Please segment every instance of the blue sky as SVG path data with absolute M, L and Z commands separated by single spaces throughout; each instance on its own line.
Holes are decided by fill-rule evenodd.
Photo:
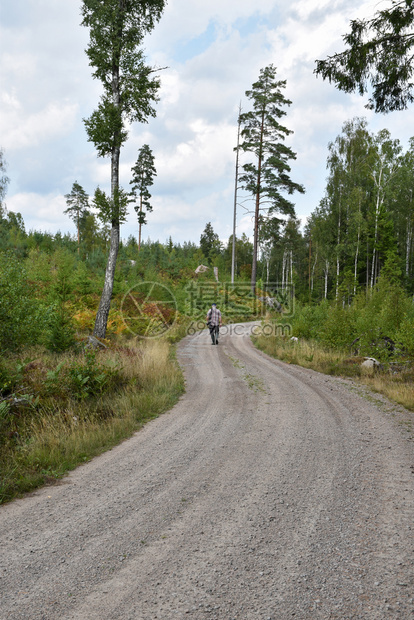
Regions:
M 342 49 L 341 35 L 346 33 L 350 19 L 371 15 L 381 5 L 375 0 L 260 0 L 209 0 L 170 0 L 160 22 L 144 44 L 148 61 L 153 66 L 168 67 L 161 74 L 162 84 L 156 118 L 145 125 L 133 125 L 121 158 L 121 182 L 127 189 L 139 148 L 147 142 L 154 152 L 157 175 L 152 191 L 154 210 L 142 235 L 164 242 L 171 236 L 174 242 L 198 241 L 206 223 L 210 221 L 223 241 L 232 233 L 234 173 L 238 104 L 248 109 L 245 92 L 258 77 L 260 69 L 272 63 L 278 68 L 278 79 L 287 80 L 285 94 L 292 102 L 283 123 L 295 133 L 286 142 L 298 155 L 292 165 L 292 179 L 306 187 L 306 195 L 294 195 L 297 214 L 303 224 L 322 198 L 325 186 L 327 146 L 340 132 L 344 122 L 356 116 L 367 116 L 372 132 L 388 126 L 394 138 L 399 138 L 405 148 L 414 131 L 413 109 L 384 116 L 375 115 L 364 108 L 366 101 L 358 96 L 339 93 L 334 87 L 314 76 L 315 59 Z M 0 9 L 0 145 L 4 150 L 11 181 L 6 199 L 7 209 L 22 212 L 27 229 L 74 233 L 73 223 L 63 213 L 66 207 L 64 196 L 77 180 L 91 196 L 96 188 L 109 189 L 109 161 L 97 158 L 92 144 L 87 141 L 82 119 L 90 115 L 99 100 L 100 86 L 92 77 L 84 51 L 88 41 L 88 30 L 80 26 L 80 1 L 18 0 Z M 238 210 L 237 233 L 253 234 L 251 216 Z M 133 211 L 121 231 L 123 239 L 137 232 L 136 215 Z

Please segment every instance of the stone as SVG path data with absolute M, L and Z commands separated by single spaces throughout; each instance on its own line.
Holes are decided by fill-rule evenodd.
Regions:
M 382 366 L 380 362 L 374 358 L 367 357 L 364 360 L 361 364 L 361 367 L 364 368 L 368 370 L 378 370 L 382 368 Z

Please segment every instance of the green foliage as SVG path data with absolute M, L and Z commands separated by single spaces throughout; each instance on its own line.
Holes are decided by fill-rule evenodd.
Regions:
M 19 350 L 28 342 L 36 344 L 44 327 L 45 315 L 44 307 L 35 297 L 34 287 L 28 280 L 22 261 L 18 260 L 14 254 L 8 251 L 0 254 L 0 350 Z
M 145 35 L 151 31 L 160 17 L 164 7 L 164 0 L 142 0 L 138 3 L 126 2 L 121 4 L 116 0 L 108 0 L 104 3 L 98 3 L 94 0 L 84 0 L 82 8 L 83 24 L 90 29 L 90 40 L 87 51 L 90 63 L 94 70 L 93 76 L 102 82 L 104 93 L 97 109 L 85 123 L 89 139 L 97 149 L 99 156 L 103 157 L 113 155 L 114 151 L 120 148 L 127 138 L 126 122 L 145 122 L 149 116 L 156 115 L 151 103 L 156 100 L 160 81 L 152 75 L 152 69 L 145 65 L 141 45 Z M 116 85 L 116 96 L 114 97 L 113 85 Z
M 152 206 L 149 201 L 151 196 L 148 188 L 152 186 L 156 175 L 156 170 L 154 164 L 154 157 L 149 145 L 143 145 L 139 151 L 137 160 L 134 167 L 131 170 L 133 174 L 130 184 L 132 185 L 130 194 L 135 201 L 139 201 L 134 207 L 138 217 L 139 224 L 146 224 L 144 208 L 147 211 L 152 211 Z
M 394 140 L 386 129 L 374 134 L 368 132 L 366 119 L 355 118 L 345 123 L 341 134 L 329 146 L 328 164 L 329 174 L 325 196 L 309 219 L 306 229 L 306 235 L 311 245 L 308 261 L 308 273 L 311 277 L 312 289 L 312 298 L 331 297 L 349 304 L 357 291 L 368 286 L 372 290 L 391 253 L 397 252 L 392 269 L 396 274 L 404 267 L 407 290 L 413 290 L 414 274 L 413 212 L 412 189 L 414 174 L 411 150 L 404 154 L 398 140 Z
M 4 156 L 3 149 L 0 148 L 0 220 L 3 215 L 3 202 L 7 191 L 7 187 L 10 180 L 6 174 L 7 166 Z
M 345 307 L 341 307 L 334 303 L 328 310 L 325 321 L 321 324 L 320 335 L 320 340 L 323 345 L 338 349 L 350 348 L 352 342 L 355 338 L 356 331 L 355 318 L 354 314 L 350 308 Z
M 296 191 L 303 193 L 305 188 L 291 180 L 289 176 L 290 168 L 288 161 L 296 158 L 295 153 L 283 143 L 285 138 L 293 132 L 280 124 L 280 119 L 287 114 L 283 108 L 290 105 L 291 101 L 283 96 L 282 91 L 286 86 L 286 81 L 276 81 L 276 69 L 272 64 L 260 71 L 259 80 L 252 85 L 252 90 L 246 91 L 246 96 L 251 100 L 253 109 L 240 115 L 242 141 L 240 148 L 244 153 L 253 153 L 255 161 L 243 165 L 244 173 L 239 177 L 244 188 L 260 202 L 265 201 L 271 204 L 269 213 L 281 213 L 293 215 L 294 211 L 293 204 L 285 198 L 284 193 L 291 194 Z
M 21 374 L 15 366 L 10 363 L 6 363 L 5 360 L 0 358 L 0 397 L 4 397 L 14 392 L 18 384 Z
M 295 308 L 295 313 L 291 321 L 293 332 L 295 336 L 307 339 L 318 339 L 329 309 L 329 305 L 328 302 L 323 302 L 319 304 L 313 304 L 305 305 L 297 302 Z
M 414 5 L 412 0 L 392 0 L 391 6 L 376 12 L 373 18 L 351 20 L 351 31 L 343 37 L 346 47 L 345 51 L 333 55 L 324 60 L 317 60 L 315 73 L 334 83 L 337 88 L 345 92 L 357 92 L 361 95 L 372 89 L 372 94 L 367 107 L 378 112 L 385 112 L 405 109 L 414 99 L 413 83 L 414 67 L 412 60 L 412 50 L 414 46 Z
M 81 186 L 76 181 L 72 187 L 71 193 L 64 196 L 68 207 L 63 213 L 66 214 L 74 221 L 77 230 L 78 244 L 78 250 L 79 252 L 80 238 L 80 233 L 81 221 L 88 215 L 89 197 Z
M 129 201 L 128 194 L 121 188 L 115 188 L 114 191 L 113 197 L 107 196 L 105 192 L 98 187 L 95 192 L 93 202 L 94 206 L 98 209 L 98 217 L 102 222 L 104 224 L 112 223 L 116 222 L 118 224 L 126 221 L 127 215 L 127 209 Z
M 209 264 L 211 264 L 220 252 L 220 248 L 221 250 L 219 235 L 215 233 L 211 222 L 208 222 L 200 238 L 200 247 L 202 251 L 204 256 Z
M 75 342 L 75 332 L 72 320 L 64 306 L 63 302 L 59 301 L 55 306 L 51 308 L 50 317 L 48 323 L 48 331 L 45 343 L 48 349 L 55 352 L 62 352 L 67 350 L 74 346 Z
M 358 351 L 362 355 L 373 356 L 383 361 L 405 353 L 412 355 L 414 350 L 414 305 L 398 281 L 398 272 L 392 254 L 380 277 L 377 285 L 368 296 L 365 291 L 358 294 L 350 306 L 324 301 L 319 304 L 296 304 L 295 314 L 291 321 L 294 335 L 309 341 L 314 340 L 326 347 L 337 349 L 346 349 L 352 352 Z M 356 341 L 352 349 L 351 344 Z
M 239 179 L 244 190 L 250 194 L 254 203 L 254 245 L 251 281 L 253 291 L 256 285 L 259 233 L 259 228 L 262 227 L 262 238 L 264 233 L 263 225 L 268 219 L 282 222 L 275 214 L 294 215 L 294 205 L 285 195 L 292 195 L 295 191 L 304 192 L 303 186 L 291 181 L 289 160 L 295 159 L 296 155 L 283 141 L 293 132 L 282 125 L 280 119 L 287 114 L 284 108 L 292 102 L 283 96 L 282 89 L 286 88 L 286 81 L 276 81 L 276 68 L 271 64 L 260 71 L 259 78 L 246 93 L 252 104 L 252 110 L 240 115 L 239 122 L 242 127 L 240 148 L 243 152 L 251 154 L 252 160 L 243 165 L 243 172 Z
M 72 347 L 75 343 L 75 331 L 71 317 L 66 306 L 69 296 L 73 288 L 74 257 L 68 251 L 58 251 L 54 258 L 56 262 L 56 272 L 51 293 L 52 304 L 49 309 L 48 332 L 46 336 L 46 345 L 49 350 L 56 352 L 64 351 Z
M 118 387 L 121 383 L 120 376 L 120 369 L 116 366 L 111 368 L 97 362 L 95 350 L 86 350 L 83 361 L 79 362 L 75 361 L 67 368 L 67 372 L 69 379 L 69 384 L 71 393 L 74 398 L 81 399 L 99 395 L 111 390 L 118 384 Z
M 406 353 L 414 358 L 414 307 L 411 306 L 410 314 L 404 317 L 398 328 L 395 333 L 395 337 L 398 349 L 403 353 Z
M 150 116 L 155 116 L 154 103 L 158 98 L 157 93 L 160 85 L 159 78 L 153 75 L 153 69 L 146 65 L 141 46 L 145 35 L 149 33 L 160 18 L 165 4 L 164 0 L 142 0 L 138 2 L 111 0 L 100 2 L 93 0 L 84 0 L 82 7 L 83 25 L 89 27 L 90 39 L 86 52 L 94 71 L 93 76 L 99 79 L 103 87 L 103 93 L 98 107 L 85 122 L 88 137 L 94 144 L 100 157 L 111 156 L 111 197 L 107 198 L 100 189 L 95 194 L 95 202 L 104 223 L 111 222 L 112 228 L 105 281 L 95 322 L 94 335 L 105 338 L 113 289 L 115 268 L 119 247 L 119 228 L 126 215 L 127 195 L 119 186 L 119 173 L 120 151 L 128 136 L 127 124 L 135 122 L 147 122 Z
M 374 355 L 381 359 L 388 359 L 392 352 L 389 348 L 387 338 L 396 341 L 400 330 L 400 325 L 404 322 L 412 304 L 402 288 L 398 283 L 389 279 L 386 274 L 382 274 L 377 285 L 365 302 L 360 299 L 355 303 L 359 306 L 356 322 L 356 332 L 360 339 L 359 345 L 361 354 Z

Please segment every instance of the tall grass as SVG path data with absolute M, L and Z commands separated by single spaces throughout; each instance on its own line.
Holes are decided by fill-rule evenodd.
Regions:
M 69 375 L 62 372 L 53 385 L 54 396 L 47 395 L 47 390 L 42 392 L 39 385 L 41 397 L 29 408 L 13 413 L 11 409 L 8 415 L 17 417 L 7 428 L 0 455 L 0 503 L 59 478 L 72 469 L 129 437 L 147 421 L 170 408 L 178 399 L 184 389 L 182 374 L 175 360 L 172 346 L 163 339 L 138 345 L 130 343 L 100 352 L 96 356 L 97 368 L 117 368 L 117 385 L 111 385 L 106 392 L 79 396 L 68 395 L 65 384 Z M 39 369 L 56 366 L 57 357 L 45 353 L 30 367 L 30 373 L 39 375 Z M 58 357 L 61 365 L 69 364 L 69 368 L 81 363 L 80 357 L 67 354 Z M 26 384 L 33 389 L 33 381 Z

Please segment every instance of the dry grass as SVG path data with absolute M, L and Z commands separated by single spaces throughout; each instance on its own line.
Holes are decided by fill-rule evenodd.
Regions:
M 96 359 L 99 364 L 118 368 L 119 386 L 108 393 L 82 399 L 55 396 L 43 398 L 37 407 L 27 412 L 8 442 L 3 445 L 0 461 L 0 503 L 62 476 L 69 470 L 99 454 L 129 437 L 147 421 L 173 406 L 183 391 L 184 387 L 182 374 L 175 360 L 171 346 L 167 341 L 158 341 L 117 346 L 97 354 Z M 51 360 L 44 354 L 36 367 L 31 368 L 34 373 L 39 373 L 39 368 L 50 365 Z M 64 355 L 54 359 L 54 363 L 74 360 L 73 356 Z
M 402 376 L 395 375 L 391 375 L 388 373 L 376 373 L 362 376 L 361 381 L 368 386 L 374 391 L 384 395 L 391 400 L 403 405 L 407 409 L 414 411 L 414 384 L 413 377 L 408 374 L 402 372 Z
M 383 370 L 377 371 L 362 369 L 358 359 L 349 357 L 349 352 L 324 348 L 317 343 L 300 340 L 296 342 L 287 339 L 261 336 L 253 340 L 255 345 L 269 355 L 286 362 L 315 370 L 325 374 L 351 377 L 368 386 L 373 390 L 404 406 L 408 409 L 414 411 L 414 366 L 413 362 L 402 364 L 400 368 L 386 365 Z

